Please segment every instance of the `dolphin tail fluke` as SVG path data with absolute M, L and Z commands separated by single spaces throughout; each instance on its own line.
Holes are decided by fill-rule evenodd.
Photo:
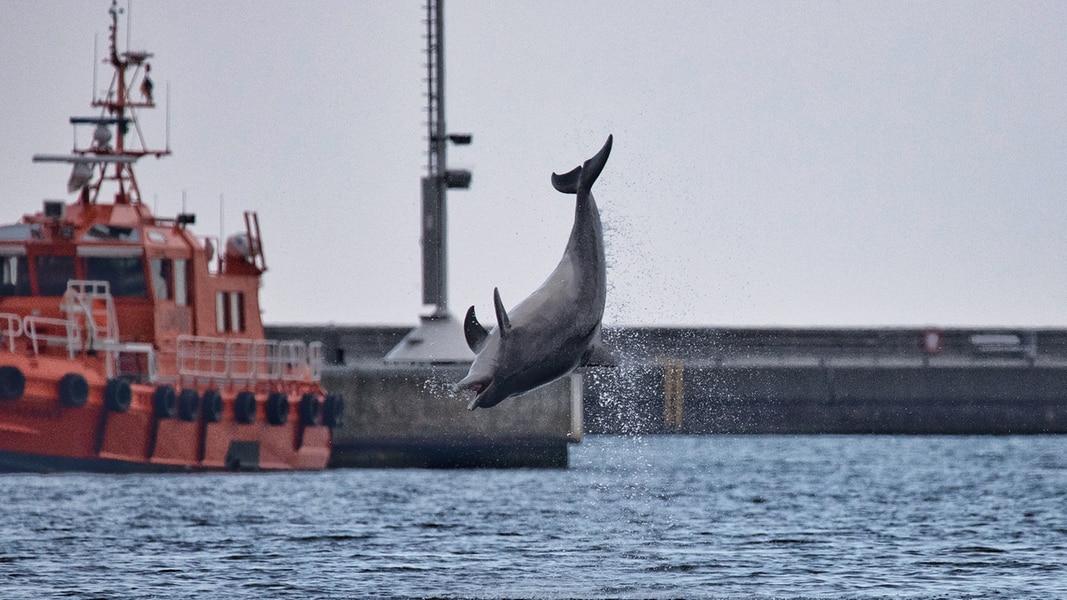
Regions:
M 594 156 L 585 162 L 582 167 L 582 172 L 579 185 L 579 189 L 589 190 L 598 178 L 607 161 L 611 151 L 613 140 L 613 136 L 609 134 L 608 138 L 599 152 Z
M 501 300 L 498 288 L 494 288 L 494 304 L 501 341 L 506 340 L 510 333 L 511 329 L 511 323 L 506 311 Z
M 589 191 L 599 176 L 609 157 L 613 141 L 613 136 L 609 135 L 604 145 L 597 154 L 588 160 L 582 165 L 565 174 L 552 173 L 552 185 L 558 192 L 569 194 L 577 194 L 580 190 Z
M 467 312 L 464 321 L 464 333 L 466 341 L 471 350 L 476 353 L 483 347 L 488 336 L 488 331 L 478 322 L 475 312 L 475 307 L 472 305 Z
M 552 173 L 552 185 L 559 192 L 567 194 L 577 194 L 578 190 L 579 181 L 582 171 L 582 166 L 579 166 L 569 172 L 563 175 Z

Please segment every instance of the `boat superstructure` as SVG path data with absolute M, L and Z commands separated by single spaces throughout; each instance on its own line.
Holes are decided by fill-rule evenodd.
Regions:
M 34 155 L 34 162 L 68 162 L 73 169 L 66 190 L 77 197 L 73 202 L 45 200 L 42 211 L 0 228 L 0 469 L 126 471 L 180 469 L 324 469 L 329 457 L 333 428 L 342 421 L 343 401 L 320 385 L 322 344 L 265 339 L 257 295 L 266 266 L 257 214 L 244 212 L 244 231 L 224 241 L 194 234 L 195 216 L 157 217 L 142 200 L 133 167 L 142 156 L 168 156 L 171 150 L 146 147 L 137 112 L 156 108 L 149 52 L 119 52 L 116 43 L 120 9 L 111 3 L 110 46 L 105 62 L 115 72 L 105 96 L 91 100 L 97 116 L 71 118 L 75 130 L 91 129 L 90 142 L 75 145 L 70 155 Z

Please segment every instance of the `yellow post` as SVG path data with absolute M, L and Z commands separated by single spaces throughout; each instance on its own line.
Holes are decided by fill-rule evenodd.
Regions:
M 663 359 L 664 375 L 664 424 L 667 429 L 677 430 L 682 427 L 684 410 L 683 374 L 684 368 L 681 361 L 671 358 Z

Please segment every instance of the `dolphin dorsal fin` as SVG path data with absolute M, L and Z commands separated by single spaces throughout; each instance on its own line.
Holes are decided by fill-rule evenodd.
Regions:
M 511 323 L 506 311 L 501 300 L 498 288 L 494 288 L 494 304 L 501 341 L 505 340 L 509 336 L 511 329 Z
M 475 312 L 475 307 L 472 305 L 467 312 L 464 321 L 464 333 L 467 344 L 473 352 L 478 353 L 484 345 L 488 335 L 488 331 L 478 322 Z
M 598 340 L 588 349 L 580 366 L 591 367 L 614 367 L 618 366 L 618 360 L 611 351 Z

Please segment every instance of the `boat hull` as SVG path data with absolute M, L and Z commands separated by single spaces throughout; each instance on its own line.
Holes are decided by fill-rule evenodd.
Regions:
M 312 470 L 325 468 L 329 458 L 332 439 L 331 429 L 313 418 L 309 421 L 297 408 L 304 391 L 295 386 L 287 392 L 249 387 L 219 389 L 223 406 L 217 422 L 207 409 L 184 418 L 175 411 L 160 411 L 156 397 L 159 386 L 131 383 L 128 408 L 122 411 L 108 407 L 106 376 L 82 362 L 48 357 L 29 358 L 17 355 L 0 357 L 0 366 L 17 368 L 24 377 L 24 389 L 19 398 L 0 400 L 0 470 L 43 472 L 66 471 L 129 472 L 251 470 Z M 70 373 L 85 380 L 83 405 L 64 399 L 60 380 Z M 256 400 L 252 417 L 238 407 L 237 395 L 242 392 Z M 286 418 L 279 418 L 277 409 L 267 410 L 270 403 L 287 402 Z M 202 397 L 208 387 L 186 386 Z

